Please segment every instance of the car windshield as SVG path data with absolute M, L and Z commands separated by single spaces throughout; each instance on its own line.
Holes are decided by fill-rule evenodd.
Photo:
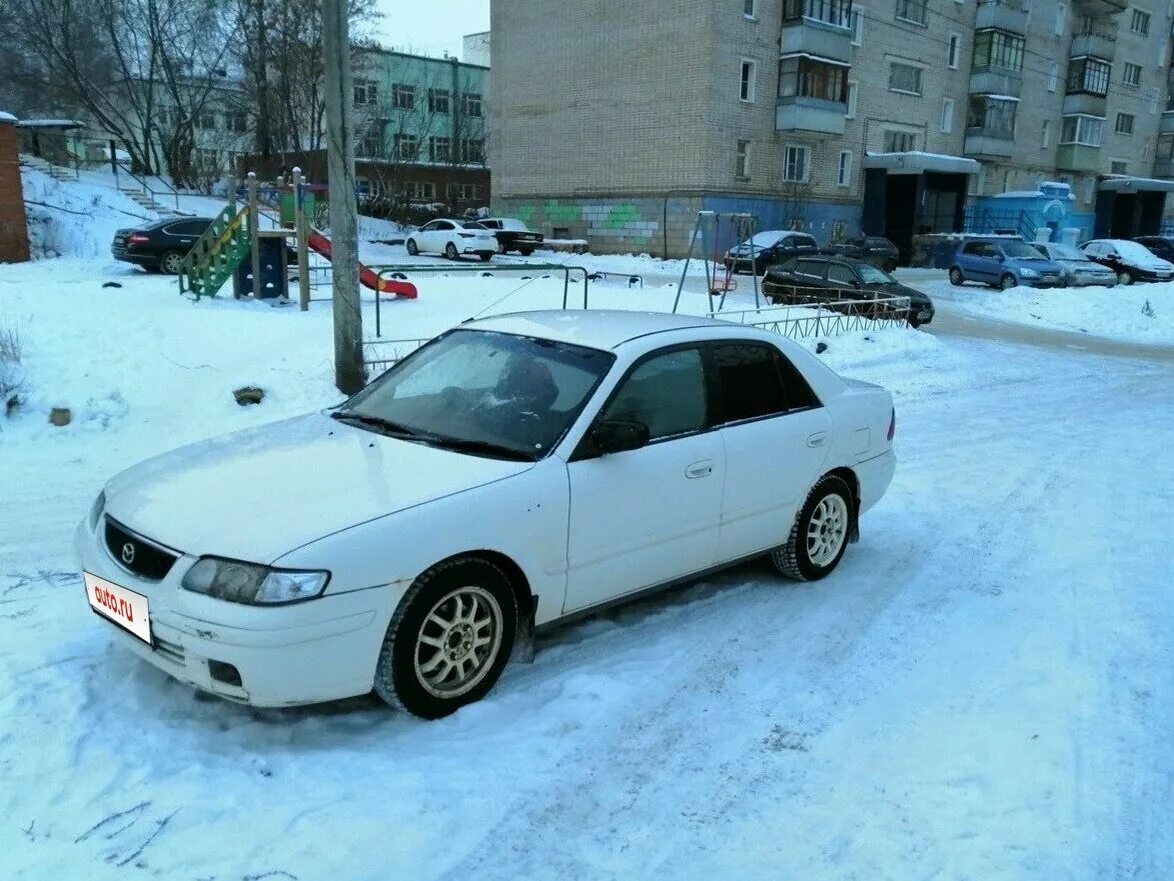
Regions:
M 1065 260 L 1088 261 L 1088 257 L 1075 246 L 1061 243 L 1049 245 L 1047 249 L 1049 256 L 1054 259 Z
M 869 264 L 861 263 L 857 268 L 861 280 L 866 284 L 897 284 L 896 280 L 887 273 Z
M 1154 260 L 1156 255 L 1143 245 L 1130 241 L 1116 241 L 1111 243 L 1112 246 L 1120 256 L 1129 259 L 1150 261 Z
M 478 455 L 532 461 L 544 457 L 565 433 L 615 359 L 611 353 L 550 340 L 486 331 L 456 330 L 432 342 L 386 372 L 334 413 L 335 418 L 400 438 Z
M 764 231 L 756 234 L 750 239 L 742 242 L 738 247 L 744 249 L 749 249 L 752 243 L 756 249 L 771 247 L 781 241 L 786 235 L 786 233 L 777 231 Z
M 1007 242 L 1000 245 L 1005 256 L 1012 258 L 1025 259 L 1045 259 L 1035 247 L 1023 242 Z

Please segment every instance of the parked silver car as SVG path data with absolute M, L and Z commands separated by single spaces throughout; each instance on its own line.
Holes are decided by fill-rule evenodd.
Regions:
M 1032 243 L 1044 256 L 1061 266 L 1064 273 L 1065 285 L 1071 287 L 1098 285 L 1113 287 L 1118 282 L 1116 273 L 1110 268 L 1090 260 L 1081 250 L 1073 245 L 1061 243 Z

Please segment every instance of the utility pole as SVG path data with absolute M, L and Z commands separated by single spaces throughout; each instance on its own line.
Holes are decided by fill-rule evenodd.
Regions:
M 332 249 L 333 305 L 336 385 L 343 394 L 354 394 L 364 387 L 366 379 L 362 348 L 362 328 L 357 251 L 357 212 L 354 165 L 353 98 L 353 78 L 350 63 L 347 0 L 322 0 L 327 148 Z

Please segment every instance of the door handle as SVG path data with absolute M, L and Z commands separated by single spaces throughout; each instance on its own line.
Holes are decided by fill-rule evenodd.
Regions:
M 828 436 L 827 432 L 819 432 L 809 436 L 806 443 L 809 448 L 816 448 L 824 446 L 827 442 Z
M 685 476 L 690 479 L 697 479 L 709 476 L 713 473 L 713 463 L 709 460 L 703 460 L 692 464 L 687 467 L 685 471 Z

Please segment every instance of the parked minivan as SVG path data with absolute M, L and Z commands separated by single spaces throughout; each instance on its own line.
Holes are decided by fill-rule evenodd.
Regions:
M 1042 256 L 1037 249 L 1018 238 L 968 240 L 958 247 L 949 274 L 950 282 L 959 286 L 970 280 L 1005 289 L 1021 285 L 1036 287 L 1064 286 L 1064 272 L 1060 265 Z

